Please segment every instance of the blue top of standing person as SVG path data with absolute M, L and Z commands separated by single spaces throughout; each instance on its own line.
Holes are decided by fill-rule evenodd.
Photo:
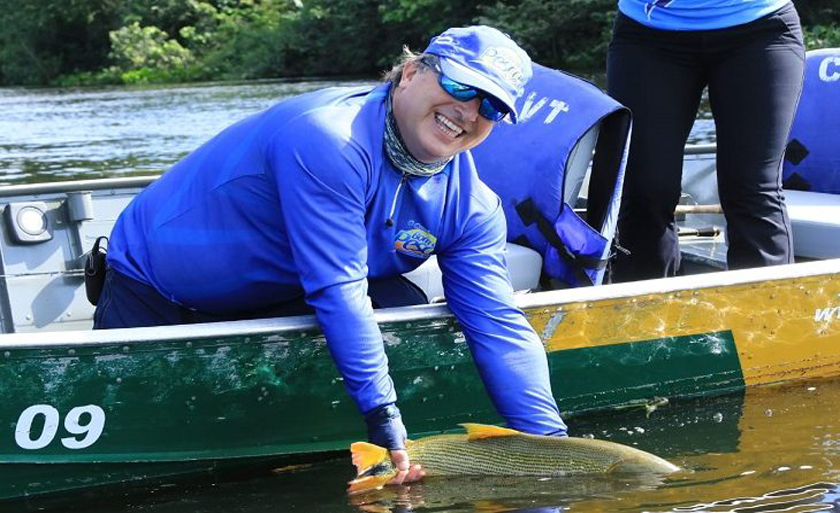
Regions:
M 108 250 L 108 264 L 131 278 L 149 284 L 173 302 L 209 313 L 227 313 L 259 309 L 304 295 L 313 307 L 348 390 L 363 413 L 396 401 L 382 340 L 367 293 L 367 278 L 391 277 L 415 269 L 432 254 L 438 254 L 448 305 L 460 321 L 490 396 L 510 427 L 533 433 L 562 433 L 566 432 L 550 390 L 547 368 L 532 369 L 534 361 L 546 362 L 542 344 L 515 303 L 504 259 L 505 223 L 499 198 L 478 179 L 470 151 L 455 155 L 439 173 L 427 177 L 402 175 L 382 152 L 389 83 L 375 87 L 332 88 L 284 100 L 273 107 L 234 124 L 189 155 L 136 197 L 116 223 Z
M 774 12 L 788 4 L 792 0 L 619 0 L 618 7 L 622 13 L 640 23 L 653 28 L 679 31 L 710 30 L 731 27 L 751 22 Z

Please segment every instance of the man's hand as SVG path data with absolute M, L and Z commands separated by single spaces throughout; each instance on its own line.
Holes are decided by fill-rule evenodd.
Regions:
M 390 455 L 394 466 L 397 470 L 397 474 L 387 484 L 405 484 L 422 479 L 426 475 L 419 464 L 411 465 L 407 451 L 403 450 L 391 450 Z

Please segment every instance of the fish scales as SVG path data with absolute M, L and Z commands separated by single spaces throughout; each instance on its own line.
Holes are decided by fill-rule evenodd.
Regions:
M 635 448 L 608 441 L 570 437 L 557 437 L 525 434 L 511 429 L 477 424 L 464 424 L 467 435 L 438 435 L 407 442 L 406 449 L 412 462 L 421 464 L 427 476 L 487 475 L 492 476 L 560 476 L 568 474 L 620 472 L 651 472 L 665 474 L 676 472 L 679 468 L 663 459 Z M 396 473 L 386 449 L 365 443 L 355 443 L 350 447 L 357 470 L 357 478 L 349 483 L 348 491 L 352 494 L 383 487 Z
M 466 474 L 495 475 L 546 476 L 574 473 L 605 472 L 622 460 L 621 456 L 632 456 L 633 451 L 621 452 L 617 455 L 615 449 L 608 451 L 600 447 L 597 440 L 588 440 L 580 444 L 579 439 L 569 438 L 520 436 L 491 438 L 468 441 L 466 435 L 440 435 L 425 438 L 411 444 L 408 451 L 411 459 L 421 464 L 428 475 L 462 475 Z

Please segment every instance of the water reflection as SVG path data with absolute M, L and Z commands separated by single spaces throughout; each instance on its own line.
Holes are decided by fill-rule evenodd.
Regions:
M 577 434 L 592 434 L 656 453 L 683 467 L 685 471 L 657 481 L 600 476 L 542 480 L 500 480 L 481 478 L 444 481 L 428 479 L 407 489 L 387 489 L 365 497 L 351 498 L 349 503 L 364 511 L 382 513 L 389 511 L 496 512 L 526 511 L 530 508 L 553 508 L 557 511 L 726 512 L 791 511 L 840 511 L 840 381 L 833 380 L 778 387 L 764 387 L 739 395 L 684 402 L 661 408 L 648 417 L 643 409 L 570 420 Z
M 406 511 L 486 512 L 563 511 L 571 505 L 596 498 L 602 501 L 620 501 L 622 496 L 632 491 L 639 492 L 655 489 L 664 482 L 660 476 L 569 476 L 562 478 L 516 478 L 482 477 L 427 478 L 422 482 L 406 486 L 393 486 L 374 492 L 350 497 L 349 504 L 366 513 L 380 513 Z
M 758 497 L 740 497 L 721 500 L 710 503 L 700 503 L 695 505 L 676 507 L 668 511 L 675 513 L 690 512 L 705 512 L 732 513 L 766 511 L 793 511 L 802 512 L 829 511 L 840 505 L 837 498 L 838 494 L 838 486 L 832 483 L 813 483 L 796 488 L 770 492 Z

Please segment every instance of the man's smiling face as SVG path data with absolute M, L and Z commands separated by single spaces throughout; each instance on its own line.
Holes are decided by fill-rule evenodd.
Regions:
M 393 101 L 394 115 L 404 143 L 412 156 L 422 162 L 429 163 L 448 158 L 476 146 L 486 138 L 495 124 L 477 113 L 481 101 L 478 97 L 465 102 L 455 99 L 440 87 L 436 72 L 415 61 L 406 65 L 399 83 L 395 85 Z

